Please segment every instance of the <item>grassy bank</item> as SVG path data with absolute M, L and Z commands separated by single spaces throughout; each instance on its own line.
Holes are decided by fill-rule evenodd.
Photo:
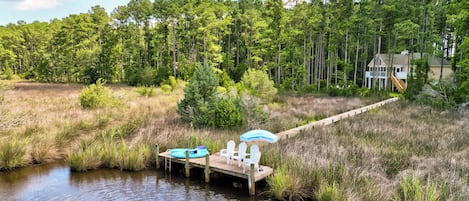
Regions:
M 265 152 L 262 159 L 263 163 L 274 166 L 282 171 L 276 173 L 269 181 L 272 187 L 273 194 L 278 198 L 312 197 L 318 200 L 466 200 L 469 196 L 468 180 L 469 176 L 469 124 L 469 114 L 462 112 L 451 112 L 434 110 L 401 102 L 388 105 L 380 109 L 348 119 L 327 127 L 317 128 L 303 132 L 300 136 L 264 148 Z M 278 180 L 284 180 L 289 181 L 287 177 L 302 178 L 300 183 L 283 184 L 283 186 L 298 186 L 295 191 L 278 187 Z
M 170 110 L 162 116 L 155 116 L 150 119 L 141 127 L 125 136 L 123 140 L 118 141 L 117 144 L 125 143 L 132 147 L 137 147 L 158 144 L 161 152 L 170 148 L 181 147 L 196 147 L 200 145 L 205 145 L 211 153 L 219 151 L 229 139 L 239 141 L 239 137 L 240 133 L 245 132 L 248 128 L 235 131 L 211 129 L 197 129 L 191 128 L 189 124 L 180 122 L 179 117 L 173 110 Z M 281 97 L 277 103 L 266 106 L 266 110 L 270 113 L 271 119 L 264 124 L 259 125 L 261 128 L 274 131 L 294 127 L 297 125 L 307 123 L 307 118 L 311 119 L 330 115 L 358 107 L 361 105 L 360 99 L 334 98 L 318 97 L 311 96 L 307 97 Z M 101 145 L 108 140 L 98 139 L 88 141 L 90 144 L 98 142 L 99 146 L 88 146 L 78 154 L 76 158 L 68 159 L 72 168 L 78 171 L 84 171 L 100 167 L 119 168 L 123 169 L 119 166 L 107 164 L 106 159 L 114 156 L 98 156 L 99 162 L 95 162 L 96 158 L 90 158 L 82 162 L 80 161 L 78 156 L 82 156 L 86 159 L 86 153 L 90 152 L 97 147 L 109 147 Z M 108 146 L 114 147 L 117 146 L 115 141 Z M 99 148 L 98 152 L 109 153 Z M 292 107 L 297 108 L 292 111 Z M 148 165 L 148 161 L 143 162 Z M 78 163 L 72 162 L 78 160 Z M 309 108 L 314 105 L 313 109 Z
M 112 94 L 122 102 L 119 106 L 96 109 L 84 109 L 79 106 L 79 95 L 84 86 L 80 85 L 34 83 L 26 82 L 17 82 L 17 83 L 2 84 L 2 90 L 0 90 L 0 109 L 2 113 L 0 120 L 0 169 L 7 170 L 34 163 L 45 163 L 66 158 L 72 153 L 76 153 L 84 149 L 84 144 L 95 144 L 104 133 L 119 133 L 119 139 L 127 144 L 133 138 L 132 134 L 137 132 L 142 127 L 154 119 L 164 116 L 169 111 L 175 110 L 176 103 L 182 96 L 182 89 L 178 88 L 171 92 L 164 92 L 157 88 L 151 96 L 142 96 L 132 87 L 113 85 L 108 86 L 111 90 Z M 11 147 L 22 147 L 18 150 L 11 150 Z

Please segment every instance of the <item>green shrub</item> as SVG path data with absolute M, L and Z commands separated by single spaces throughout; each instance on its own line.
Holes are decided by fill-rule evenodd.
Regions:
M 173 89 L 170 85 L 166 84 L 162 84 L 164 85 L 160 85 L 162 86 L 160 87 L 163 92 L 168 93 L 172 91 Z
M 5 78 L 7 80 L 13 80 L 15 77 L 13 72 L 11 68 L 7 66 L 4 70 Z
M 106 87 L 104 87 L 104 83 L 102 79 L 99 79 L 96 83 L 84 88 L 81 93 L 79 97 L 81 107 L 84 108 L 91 108 L 89 109 L 100 108 L 110 106 L 114 106 L 118 104 L 119 103 L 117 99 L 111 94 L 110 90 Z
M 273 81 L 269 79 L 267 74 L 261 70 L 249 69 L 249 70 L 245 72 L 240 82 L 241 85 L 246 89 L 253 95 L 259 97 L 263 100 L 269 101 L 273 99 L 277 93 L 277 89 L 274 86 L 274 85 Z
M 156 92 L 154 88 L 152 87 L 138 87 L 136 90 L 136 92 L 142 96 L 151 97 L 156 95 Z
M 230 77 L 226 71 L 216 68 L 214 68 L 214 71 L 218 78 L 219 82 L 219 84 L 218 85 L 223 87 L 228 88 L 235 85 L 235 83 Z
M 178 82 L 176 78 L 173 76 L 169 76 L 168 80 L 168 84 L 170 85 L 172 89 L 174 89 L 178 86 Z
M 25 162 L 24 159 L 23 159 L 26 153 L 26 149 L 27 141 L 25 140 L 21 140 L 17 138 L 9 138 L 0 143 L 0 170 L 11 170 L 17 167 L 19 167 L 23 166 Z
M 218 100 L 216 99 L 214 100 L 212 112 L 213 116 L 209 121 L 209 124 L 211 127 L 227 129 L 232 128 L 238 128 L 242 126 L 244 122 L 244 118 L 240 109 L 239 104 L 236 103 L 234 99 L 230 98 L 223 98 Z

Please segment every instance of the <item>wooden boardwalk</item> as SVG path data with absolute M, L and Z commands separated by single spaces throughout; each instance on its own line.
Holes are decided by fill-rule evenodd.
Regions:
M 347 118 L 352 117 L 358 114 L 363 113 L 368 111 L 382 106 L 386 104 L 394 102 L 400 100 L 397 98 L 391 98 L 386 100 L 356 109 L 339 114 L 314 122 L 301 126 L 288 130 L 287 130 L 276 134 L 278 135 L 280 139 L 285 139 L 291 137 L 293 137 L 305 130 L 319 126 L 323 126 L 328 125 Z
M 253 165 L 247 167 L 243 174 L 243 167 L 238 167 L 237 160 L 233 160 L 231 165 L 226 163 L 226 158 L 221 158 L 218 152 L 214 154 L 205 157 L 199 158 L 190 158 L 187 160 L 184 158 L 174 158 L 170 156 L 169 151 L 168 151 L 157 154 L 159 157 L 164 159 L 165 169 L 171 170 L 171 163 L 176 163 L 185 164 L 186 176 L 189 177 L 190 175 L 190 168 L 194 168 L 193 167 L 205 169 L 205 181 L 208 182 L 210 181 L 210 172 L 216 172 L 237 177 L 248 180 L 250 194 L 253 195 L 255 192 L 255 182 L 259 181 L 264 179 L 273 173 L 273 168 L 267 166 L 259 165 L 259 172 L 255 170 Z

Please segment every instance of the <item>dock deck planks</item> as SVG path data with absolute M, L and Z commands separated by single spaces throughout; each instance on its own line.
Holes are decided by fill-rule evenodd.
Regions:
M 232 161 L 232 164 L 226 164 L 226 158 L 221 158 L 218 152 L 209 156 L 209 160 L 210 170 L 212 172 L 216 172 L 237 177 L 244 179 L 248 179 L 250 172 L 249 167 L 246 167 L 245 173 L 243 173 L 243 167 L 238 167 L 237 161 L 235 160 Z M 254 177 L 256 182 L 266 178 L 273 173 L 273 169 L 271 167 L 260 165 L 260 172 L 255 171 Z M 189 159 L 190 167 L 205 168 L 205 157 L 200 158 L 193 158 Z M 171 159 L 171 162 L 177 162 L 175 163 L 185 164 L 185 158 L 175 158 L 171 157 L 168 151 L 157 154 L 162 158 Z

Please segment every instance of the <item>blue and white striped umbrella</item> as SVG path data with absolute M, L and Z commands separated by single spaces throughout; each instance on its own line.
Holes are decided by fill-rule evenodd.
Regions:
M 240 140 L 245 142 L 258 141 L 265 141 L 270 143 L 274 143 L 278 141 L 278 136 L 268 131 L 259 129 L 257 130 L 252 130 L 245 133 L 240 136 Z

